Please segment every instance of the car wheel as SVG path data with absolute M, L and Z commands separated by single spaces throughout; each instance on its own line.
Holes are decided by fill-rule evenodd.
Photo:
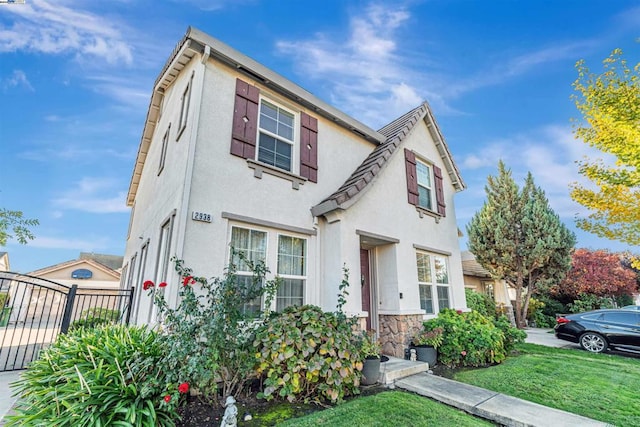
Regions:
M 580 338 L 580 344 L 582 348 L 590 352 L 597 353 L 602 353 L 607 349 L 608 345 L 606 339 L 601 335 L 597 333 L 592 332 L 588 332 L 583 334 Z

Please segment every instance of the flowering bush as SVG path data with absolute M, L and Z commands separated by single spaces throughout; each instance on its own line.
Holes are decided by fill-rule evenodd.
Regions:
M 259 321 L 243 312 L 244 304 L 267 295 L 265 305 L 269 306 L 280 280 L 265 281 L 266 267 L 263 262 L 250 262 L 242 254 L 234 252 L 254 273 L 249 284 L 237 280 L 235 264 L 229 265 L 223 278 L 206 279 L 194 276 L 190 268 L 185 267 L 182 260 L 172 259 L 181 278 L 179 289 L 179 305 L 175 308 L 169 308 L 162 292 L 155 292 L 155 300 L 164 329 L 160 337 L 165 353 L 163 365 L 170 383 L 182 383 L 178 389 L 189 389 L 189 382 L 206 397 L 213 401 L 217 395 L 217 382 L 222 381 L 222 396 L 237 396 L 248 381 L 255 377 L 253 347 L 254 329 Z M 148 281 L 144 284 L 151 295 L 154 284 Z
M 10 416 L 7 426 L 69 426 L 126 425 L 173 426 L 177 416 L 176 409 L 179 399 L 173 399 L 172 386 L 167 387 L 166 370 L 161 368 L 163 352 L 156 333 L 144 327 L 130 327 L 119 325 L 109 325 L 93 328 L 80 328 L 65 335 L 60 335 L 56 342 L 42 352 L 40 358 L 31 363 L 17 384 L 19 398 L 14 415 Z

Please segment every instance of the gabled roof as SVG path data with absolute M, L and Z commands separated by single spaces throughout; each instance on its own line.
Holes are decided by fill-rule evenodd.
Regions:
M 119 255 L 100 254 L 91 252 L 81 252 L 79 258 L 80 260 L 89 259 L 98 262 L 103 265 L 108 267 L 111 269 L 116 271 L 122 267 L 124 257 Z
M 307 108 L 315 114 L 322 116 L 340 126 L 377 145 L 385 141 L 385 136 L 323 101 L 304 89 L 252 59 L 218 40 L 195 28 L 189 27 L 185 35 L 173 51 L 155 82 L 146 118 L 126 201 L 128 206 L 132 206 L 134 202 L 146 158 L 158 118 L 162 99 L 164 92 L 176 79 L 185 66 L 197 55 L 201 55 L 204 62 L 210 57 L 244 74 L 255 81 Z
M 469 276 L 484 278 L 491 278 L 490 273 L 479 264 L 476 259 L 473 253 L 469 251 L 462 251 L 461 254 L 463 274 Z
M 40 269 L 27 273 L 28 275 L 35 276 L 46 274 L 69 267 L 84 264 L 88 264 L 95 268 L 104 272 L 114 277 L 114 279 L 119 280 L 121 274 L 109 267 L 91 259 L 79 259 L 77 260 L 72 260 L 60 263 Z
M 461 191 L 466 187 L 427 102 L 420 105 L 383 127 L 378 132 L 386 136 L 386 140 L 375 148 L 338 190 L 311 209 L 313 216 L 320 216 L 338 209 L 344 210 L 352 205 L 369 189 L 371 184 L 403 141 L 411 132 L 415 125 L 421 120 L 425 122 L 456 190 Z

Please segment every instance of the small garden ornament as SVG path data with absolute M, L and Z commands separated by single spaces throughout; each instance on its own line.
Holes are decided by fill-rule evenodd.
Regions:
M 224 415 L 221 422 L 220 427 L 237 427 L 237 417 L 238 411 L 235 405 L 236 402 L 233 396 L 227 396 L 225 404 L 225 410 Z

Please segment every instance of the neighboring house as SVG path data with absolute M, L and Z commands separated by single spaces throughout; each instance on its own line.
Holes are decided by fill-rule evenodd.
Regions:
M 503 280 L 496 280 L 492 278 L 489 272 L 478 263 L 473 253 L 469 251 L 463 251 L 461 254 L 465 287 L 480 293 L 488 295 L 495 300 L 496 304 L 501 308 L 503 308 L 509 317 L 513 317 L 512 301 L 515 301 L 515 290 L 511 287 Z
M 271 307 L 277 311 L 294 304 L 315 304 L 328 311 L 335 310 L 344 267 L 348 268 L 350 285 L 345 311 L 360 318 L 362 327 L 378 330 L 386 354 L 402 357 L 414 331 L 443 308 L 466 309 L 466 305 L 454 205 L 454 194 L 466 188 L 428 104 L 424 103 L 376 131 L 322 101 L 290 81 L 201 31 L 191 28 L 180 41 L 155 82 L 130 185 L 127 202 L 132 208 L 121 286 L 136 289 L 133 318 L 139 323 L 154 323 L 157 317 L 149 294 L 140 290 L 144 279 L 170 283 L 165 290 L 169 303 L 175 306 L 180 283 L 170 259 L 175 255 L 201 277 L 221 276 L 230 259 L 230 245 L 245 252 L 251 260 L 264 259 L 271 272 L 284 280 Z M 248 278 L 249 271 L 240 263 L 238 273 L 241 281 Z
M 79 259 L 67 261 L 43 268 L 27 273 L 28 275 L 52 281 L 67 286 L 71 286 L 75 283 L 80 288 L 119 288 L 120 280 L 120 273 L 114 268 L 118 263 L 122 263 L 123 257 L 121 256 L 81 253 Z M 111 267 L 99 261 L 99 259 L 111 259 Z
M 0 252 L 0 271 L 9 271 L 10 267 L 9 261 L 9 257 L 8 252 Z
M 42 280 L 25 278 L 26 286 L 20 286 L 15 282 L 8 282 L 6 288 L 10 299 L 16 308 L 12 313 L 11 321 L 23 322 L 29 319 L 42 319 L 48 321 L 57 315 L 61 316 L 64 310 L 65 300 L 62 296 L 67 294 L 69 288 L 77 284 L 77 297 L 78 303 L 74 305 L 72 319 L 77 319 L 86 309 L 94 307 L 123 310 L 120 306 L 125 303 L 123 298 L 119 297 L 120 277 L 120 272 L 96 260 L 107 260 L 112 266 L 121 265 L 123 256 L 81 253 L 79 259 L 67 261 L 33 271 L 25 274 Z

